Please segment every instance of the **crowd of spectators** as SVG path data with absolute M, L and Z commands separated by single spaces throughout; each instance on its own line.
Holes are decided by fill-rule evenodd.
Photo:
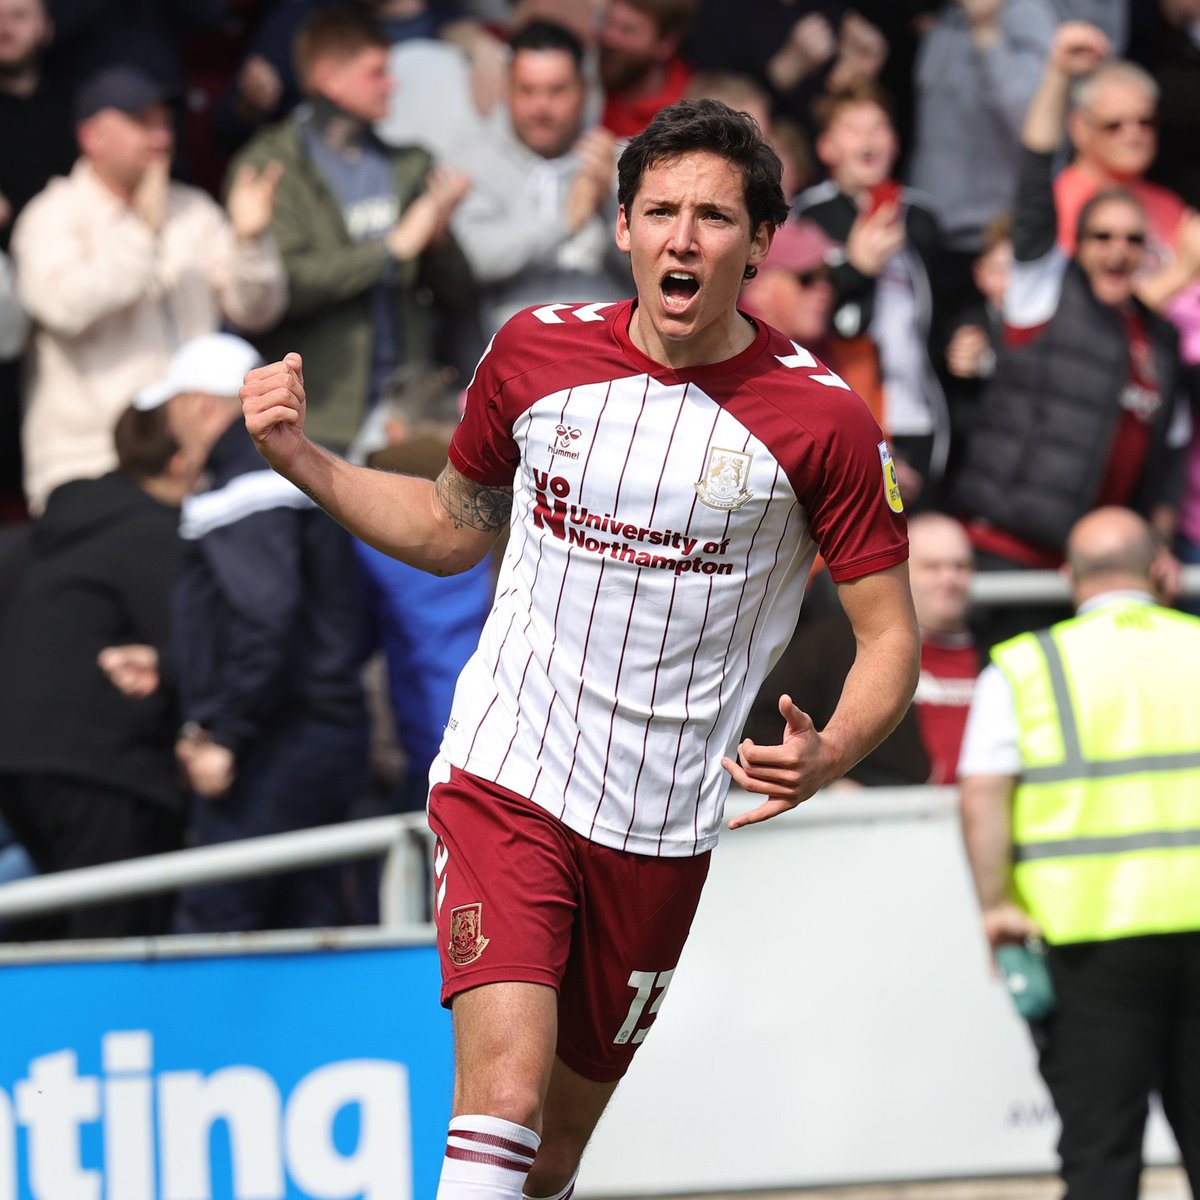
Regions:
M 1126 505 L 1149 518 L 1161 543 L 1154 579 L 1168 601 L 1179 600 L 1179 562 L 1200 562 L 1200 434 L 1192 435 L 1200 381 L 1200 0 L 738 0 L 0 0 L 0 809 L 38 871 L 419 805 L 454 679 L 490 606 L 491 564 L 455 580 L 425 579 L 347 538 L 258 462 L 235 415 L 237 369 L 296 349 L 304 355 L 311 436 L 361 462 L 436 475 L 473 365 L 500 323 L 525 306 L 608 302 L 631 293 L 628 265 L 613 245 L 616 161 L 624 141 L 676 98 L 710 96 L 752 113 L 779 152 L 792 211 L 743 302 L 845 378 L 870 406 L 894 447 L 896 477 L 913 520 L 913 587 L 923 635 L 923 679 L 911 717 L 849 783 L 950 781 L 979 655 L 996 639 L 1041 621 L 1038 609 L 970 610 L 971 570 L 1058 567 L 1071 525 L 1098 505 Z M 53 933 L 129 933 L 336 923 L 370 916 L 355 889 L 333 873 L 270 889 L 228 888 L 64 918 Z M 785 690 L 816 719 L 835 702 L 852 647 L 831 600 L 805 617 L 767 689 Z M 365 776 L 368 707 L 401 754 Z M 374 656 L 386 664 L 365 701 L 362 665 Z M 1079 22 L 1074 58 L 1055 31 Z

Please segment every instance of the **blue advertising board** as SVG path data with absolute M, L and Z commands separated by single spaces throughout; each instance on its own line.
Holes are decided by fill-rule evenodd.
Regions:
M 434 946 L 417 946 L 169 960 L 81 962 L 3 966 L 0 976 L 0 1200 L 411 1200 L 435 1195 L 453 1087 L 450 1018 L 438 1005 L 438 965 Z

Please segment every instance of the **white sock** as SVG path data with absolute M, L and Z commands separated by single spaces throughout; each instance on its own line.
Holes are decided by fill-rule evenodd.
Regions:
M 551 1197 L 534 1198 L 525 1193 L 522 1194 L 523 1200 L 571 1200 L 576 1182 L 578 1177 L 578 1169 L 563 1189 Z
M 437 1200 L 520 1200 L 524 1183 L 540 1144 L 540 1137 L 530 1129 L 499 1118 L 483 1115 L 464 1115 L 451 1119 Z

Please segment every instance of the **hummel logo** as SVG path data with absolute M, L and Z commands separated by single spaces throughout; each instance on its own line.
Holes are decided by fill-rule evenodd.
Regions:
M 577 319 L 584 322 L 602 321 L 604 318 L 600 315 L 603 309 L 611 306 L 613 302 L 605 302 L 578 306 L 561 303 L 556 303 L 543 306 L 535 310 L 532 315 L 544 324 L 560 324 L 565 323 L 563 317 L 557 314 L 561 311 L 568 312 Z

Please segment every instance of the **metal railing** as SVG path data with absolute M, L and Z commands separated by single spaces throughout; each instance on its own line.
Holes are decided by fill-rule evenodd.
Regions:
M 380 889 L 380 926 L 388 929 L 427 923 L 426 880 L 423 863 L 429 831 L 423 812 L 374 818 L 138 858 L 25 879 L 0 886 L 0 919 L 41 914 L 85 904 L 96 904 L 155 893 L 377 857 L 384 858 Z
M 1024 570 L 1018 571 L 976 572 L 972 582 L 971 597 L 974 602 L 984 604 L 1070 602 L 1070 587 L 1064 576 L 1054 570 Z M 1182 594 L 1189 597 L 1200 596 L 1200 565 L 1188 565 L 1182 569 Z

